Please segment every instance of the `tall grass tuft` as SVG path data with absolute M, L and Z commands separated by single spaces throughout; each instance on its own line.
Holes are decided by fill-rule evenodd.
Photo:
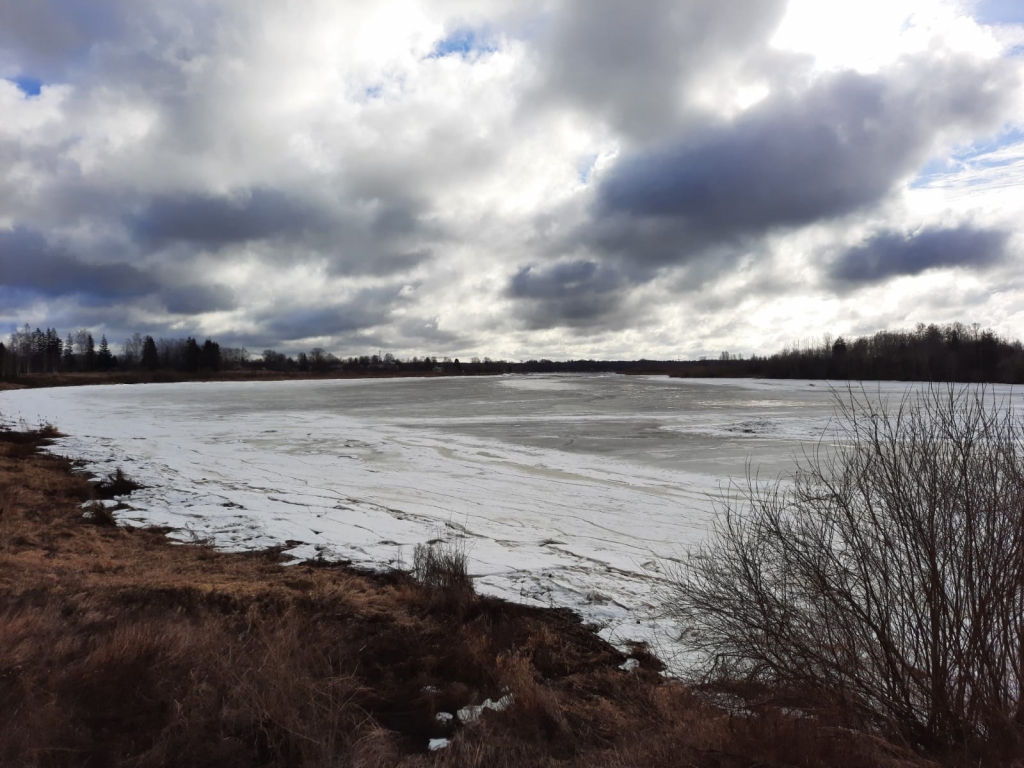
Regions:
M 464 539 L 459 538 L 432 541 L 414 546 L 412 574 L 415 581 L 435 594 L 438 598 L 437 603 L 445 608 L 460 611 L 470 603 L 474 595 L 473 581 L 468 572 L 468 556 Z

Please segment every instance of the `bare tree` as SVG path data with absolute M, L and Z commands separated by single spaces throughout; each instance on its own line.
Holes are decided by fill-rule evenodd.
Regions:
M 231 370 L 237 370 L 245 368 L 249 362 L 250 356 L 249 350 L 243 347 L 239 348 L 221 347 L 222 366 L 226 369 Z
M 974 748 L 1018 755 L 1024 743 L 1024 711 L 1021 694 L 1024 677 L 1024 426 L 1010 406 L 982 388 L 930 387 L 891 408 L 852 391 L 837 400 L 838 437 L 805 456 L 794 476 L 764 486 L 752 478 L 723 506 L 712 539 L 692 551 L 676 572 L 668 603 L 711 680 L 762 684 L 814 710 L 839 714 L 852 725 L 886 730 L 920 749 Z
M 89 339 L 91 338 L 91 334 L 88 329 L 81 328 L 75 331 L 74 338 L 75 352 L 79 357 L 83 357 L 86 355 L 89 344 Z
M 321 371 L 326 367 L 326 359 L 327 353 L 323 348 L 315 347 L 310 350 L 308 357 L 309 364 L 314 370 Z
M 10 349 L 14 356 L 15 360 L 16 372 L 21 372 L 26 374 L 31 373 L 31 364 L 33 348 L 32 337 L 32 332 L 30 326 L 26 323 L 20 330 L 16 330 L 11 334 Z
M 140 333 L 135 332 L 132 336 L 125 340 L 123 347 L 122 360 L 123 365 L 128 368 L 138 367 L 141 363 L 144 344 L 144 339 Z

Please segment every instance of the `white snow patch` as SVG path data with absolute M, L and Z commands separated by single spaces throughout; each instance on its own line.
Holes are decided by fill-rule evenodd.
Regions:
M 499 712 L 504 710 L 510 706 L 513 702 L 513 695 L 509 693 L 494 701 L 487 699 L 480 705 L 471 705 L 459 709 L 456 713 L 460 721 L 464 724 L 470 723 L 478 719 L 484 711 L 488 709 Z

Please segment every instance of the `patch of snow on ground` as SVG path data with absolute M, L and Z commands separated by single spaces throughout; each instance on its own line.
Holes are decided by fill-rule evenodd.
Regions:
M 496 701 L 487 698 L 481 705 L 470 705 L 459 709 L 456 714 L 460 722 L 467 724 L 476 720 L 482 715 L 485 710 L 491 710 L 500 712 L 508 708 L 513 702 L 513 695 L 510 693 L 501 697 Z

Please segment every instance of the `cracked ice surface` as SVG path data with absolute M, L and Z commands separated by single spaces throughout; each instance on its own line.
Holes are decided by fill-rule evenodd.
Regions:
M 133 494 L 118 518 L 127 523 L 168 526 L 179 540 L 206 539 L 229 551 L 285 545 L 296 558 L 345 559 L 362 566 L 383 567 L 410 559 L 415 544 L 440 537 L 464 537 L 477 590 L 525 603 L 573 607 L 612 641 L 647 640 L 670 662 L 676 648 L 667 640 L 672 627 L 657 619 L 657 590 L 665 562 L 706 535 L 714 498 L 729 479 L 743 477 L 747 461 L 765 477 L 789 469 L 802 445 L 821 436 L 833 411 L 827 385 L 798 381 L 673 380 L 656 377 L 555 375 L 515 377 L 155 384 L 20 390 L 0 393 L 0 414 L 9 419 L 53 423 L 67 434 L 51 450 L 85 461 L 90 472 L 104 474 L 118 467 L 147 487 Z M 888 383 L 875 391 L 899 396 L 908 385 Z

